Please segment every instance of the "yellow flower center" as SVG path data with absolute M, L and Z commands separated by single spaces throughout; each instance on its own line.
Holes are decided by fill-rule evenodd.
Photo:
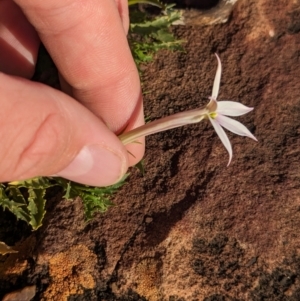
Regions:
M 216 118 L 218 114 L 215 112 L 211 112 L 213 113 L 209 113 L 209 116 L 213 119 L 215 119 Z

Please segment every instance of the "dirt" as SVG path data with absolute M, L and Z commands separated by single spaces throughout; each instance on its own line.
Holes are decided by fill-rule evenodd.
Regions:
M 145 96 L 145 116 L 151 120 L 206 104 L 210 95 L 216 67 L 215 51 L 222 58 L 223 70 L 219 99 L 236 100 L 254 108 L 253 112 L 238 118 L 257 137 L 258 142 L 229 133 L 234 155 L 232 163 L 227 168 L 228 154 L 208 121 L 147 137 L 144 175 L 132 168 L 129 182 L 118 193 L 114 200 L 116 205 L 106 213 L 97 215 L 89 224 L 84 221 L 81 200 L 62 201 L 59 192 L 49 200 L 44 225 L 33 234 L 23 222 L 17 222 L 8 214 L 1 213 L 1 228 L 0 239 L 19 250 L 19 254 L 11 254 L 0 257 L 0 299 L 6 293 L 36 284 L 37 292 L 33 300 L 84 300 L 197 301 L 270 300 L 300 301 L 300 194 L 300 88 L 300 0 L 239 0 L 235 5 L 227 23 L 204 26 L 199 20 L 193 24 L 173 27 L 175 35 L 185 41 L 185 52 L 159 52 L 153 62 L 142 68 Z

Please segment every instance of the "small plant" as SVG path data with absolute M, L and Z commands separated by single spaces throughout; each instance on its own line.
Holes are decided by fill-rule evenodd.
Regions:
M 129 0 L 129 5 L 140 3 L 147 3 L 162 9 L 163 14 L 152 18 L 149 17 L 146 13 L 139 10 L 130 9 L 130 18 L 131 22 L 128 37 L 130 47 L 135 61 L 138 66 L 142 63 L 151 61 L 154 53 L 161 49 L 176 50 L 182 50 L 182 41 L 176 39 L 170 31 L 170 26 L 175 22 L 180 21 L 182 17 L 180 12 L 173 9 L 174 5 L 165 5 L 158 1 L 145 1 Z
M 45 206 L 46 200 L 45 195 L 47 189 L 56 186 L 62 187 L 63 197 L 64 199 L 71 200 L 79 196 L 83 202 L 86 221 L 92 218 L 93 213 L 97 211 L 104 212 L 113 204 L 110 200 L 111 195 L 120 187 L 124 184 L 128 174 L 127 174 L 117 183 L 107 187 L 93 187 L 76 183 L 59 177 L 37 177 L 29 180 L 12 182 L 5 184 L 0 184 L 0 205 L 5 209 L 7 209 L 13 213 L 17 218 L 26 222 L 32 226 L 33 230 L 37 230 L 42 225 L 42 221 L 45 214 Z
M 205 119 L 209 119 L 222 142 L 229 154 L 229 161 L 227 166 L 229 165 L 232 159 L 232 149 L 231 144 L 222 126 L 232 132 L 241 136 L 246 136 L 256 141 L 258 140 L 254 136 L 244 125 L 237 121 L 226 116 L 241 116 L 253 110 L 253 108 L 247 107 L 239 102 L 227 101 L 217 101 L 221 78 L 221 74 L 222 68 L 220 59 L 216 53 L 218 65 L 213 85 L 212 94 L 209 102 L 206 106 L 201 108 L 178 113 L 173 115 L 162 118 L 146 124 L 130 131 L 120 135 L 119 137 L 124 145 L 135 142 L 137 138 L 145 136 L 190 124 L 197 123 Z

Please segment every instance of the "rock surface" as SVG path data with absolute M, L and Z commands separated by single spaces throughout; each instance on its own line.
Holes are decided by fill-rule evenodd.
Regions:
M 36 289 L 37 288 L 33 285 L 34 286 L 29 286 L 14 292 L 9 293 L 4 296 L 3 301 L 28 301 L 32 300 L 35 295 Z
M 18 253 L 2 256 L 0 264 L 0 296 L 26 285 L 36 285 L 37 292 L 34 300 L 133 300 L 160 301 L 277 300 L 300 301 L 300 193 L 300 2 L 296 0 L 239 0 L 235 6 L 228 23 L 211 26 L 190 25 L 174 28 L 175 35 L 186 41 L 184 53 L 160 52 L 153 63 L 144 68 L 145 115 L 152 120 L 170 114 L 204 105 L 211 92 L 216 66 L 214 51 L 221 56 L 223 71 L 219 99 L 237 100 L 256 109 L 240 119 L 258 139 L 258 143 L 244 137 L 228 134 L 233 147 L 234 156 L 230 167 L 225 167 L 229 156 L 208 121 L 148 137 L 145 161 L 146 172 L 144 176 L 134 169 L 128 184 L 121 189 L 114 201 L 115 207 L 85 224 L 80 201 L 61 201 L 59 195 L 49 204 L 44 226 L 14 246 Z

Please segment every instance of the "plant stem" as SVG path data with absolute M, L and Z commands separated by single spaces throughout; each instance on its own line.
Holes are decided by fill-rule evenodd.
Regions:
M 164 131 L 178 127 L 188 124 L 198 123 L 206 117 L 209 112 L 206 106 L 205 107 L 198 109 L 191 110 L 174 114 L 175 115 L 168 116 L 148 123 L 123 134 L 119 135 L 119 139 L 121 140 L 124 145 L 135 142 L 138 138 L 149 135 Z

